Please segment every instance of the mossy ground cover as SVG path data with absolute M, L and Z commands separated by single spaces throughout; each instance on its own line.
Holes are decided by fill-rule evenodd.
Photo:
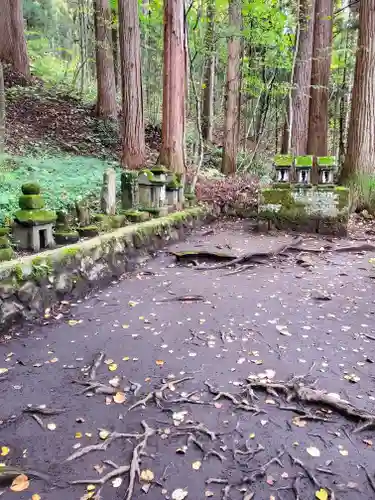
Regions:
M 118 165 L 113 162 L 109 162 L 90 157 L 64 156 L 52 156 L 43 158 L 23 157 L 0 157 L 0 224 L 8 217 L 11 217 L 18 208 L 18 201 L 21 191 L 21 185 L 27 182 L 38 182 L 47 208 L 55 210 L 68 209 L 74 205 L 75 200 L 95 196 L 99 201 L 103 174 L 104 170 L 110 166 L 119 169 Z M 118 187 L 120 187 L 120 171 L 117 177 Z

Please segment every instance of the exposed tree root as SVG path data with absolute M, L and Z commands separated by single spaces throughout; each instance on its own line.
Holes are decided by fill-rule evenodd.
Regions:
M 364 465 L 360 464 L 360 467 L 365 471 L 366 477 L 372 490 L 375 492 L 375 483 L 374 479 L 369 473 L 367 469 Z
M 238 400 L 236 396 L 228 392 L 224 392 L 217 389 L 211 384 L 207 381 L 205 381 L 205 384 L 208 388 L 209 392 L 215 396 L 212 400 L 216 401 L 222 398 L 228 399 L 235 405 L 236 409 L 252 412 L 254 412 L 255 415 L 263 413 L 267 413 L 265 411 L 256 406 L 250 406 L 246 399 Z
M 234 459 L 238 462 L 240 462 L 237 457 L 238 455 L 246 458 L 246 461 L 252 460 L 256 454 L 257 454 L 265 450 L 265 448 L 260 444 L 258 444 L 258 446 L 255 450 L 251 448 L 246 447 L 246 450 L 236 449 L 234 449 L 233 454 Z
M 163 302 L 176 302 L 174 301 L 181 302 L 202 302 L 206 300 L 204 296 L 200 295 L 183 295 L 185 296 L 181 296 L 164 299 L 158 300 L 156 301 L 160 303 Z
M 34 418 L 35 421 L 40 425 L 43 430 L 45 430 L 45 427 L 43 421 L 39 416 L 35 414 L 31 414 L 32 418 Z
M 277 452 L 277 455 L 269 460 L 265 463 L 258 469 L 252 472 L 250 476 L 246 476 L 241 480 L 241 484 L 252 484 L 258 479 L 265 477 L 268 469 L 272 464 L 277 463 L 281 468 L 283 465 L 280 459 L 281 459 L 285 452 L 285 450 L 282 446 Z
M 131 500 L 133 494 L 136 477 L 140 475 L 140 464 L 142 455 L 147 445 L 148 439 L 155 434 L 155 430 L 148 426 L 148 425 L 144 420 L 141 423 L 144 429 L 144 433 L 141 442 L 134 447 L 130 466 L 129 479 L 129 484 L 125 496 L 125 500 Z
M 166 401 L 163 393 L 166 390 L 185 381 L 194 379 L 192 377 L 186 377 L 176 380 L 171 380 L 161 385 L 160 387 L 149 393 L 144 397 L 129 407 L 128 412 L 140 406 L 146 407 L 148 402 L 153 400 L 158 407 L 160 407 L 160 401 Z
M 229 261 L 224 263 L 211 266 L 200 266 L 195 269 L 202 270 L 208 270 L 221 269 L 233 266 L 234 265 L 245 264 L 254 259 L 265 259 L 273 257 L 282 253 L 284 253 L 293 247 L 298 247 L 303 240 L 302 236 L 294 239 L 291 243 L 284 244 L 278 247 L 274 250 L 269 252 L 253 252 L 247 253 Z
M 51 409 L 47 408 L 44 406 L 34 406 L 30 405 L 23 409 L 23 413 L 42 414 L 40 415 L 48 416 L 61 414 L 67 411 L 66 409 Z
M 301 468 L 302 468 L 313 485 L 315 487 L 316 487 L 320 488 L 321 486 L 319 482 L 311 471 L 311 470 L 307 468 L 301 460 L 293 456 L 289 453 L 292 463 L 292 465 L 297 465 Z
M 129 465 L 125 465 L 117 468 L 109 472 L 101 478 L 99 479 L 88 479 L 78 480 L 70 482 L 70 484 L 74 485 L 83 484 L 90 484 L 99 485 L 103 486 L 105 483 L 114 478 L 125 474 L 130 471 L 130 467 Z
M 285 394 L 287 402 L 294 401 L 302 403 L 325 406 L 344 416 L 349 419 L 362 422 L 353 432 L 360 432 L 375 426 L 375 415 L 358 408 L 351 404 L 321 390 L 314 389 L 296 383 L 297 379 L 296 377 L 289 382 L 271 382 L 264 380 L 250 380 L 248 385 L 253 389 L 258 389 L 266 391 L 276 397 L 281 393 Z M 306 418 L 317 420 L 321 420 L 321 417 L 315 417 L 307 414 Z M 294 408 L 293 411 L 299 411 L 299 409 Z
M 204 424 L 200 423 L 198 424 L 193 425 L 189 425 L 182 427 L 183 426 L 178 427 L 179 431 L 182 431 L 175 434 L 173 435 L 178 436 L 183 435 L 187 432 L 192 433 L 198 432 L 207 436 L 213 441 L 217 438 L 216 434 L 212 431 L 209 430 Z

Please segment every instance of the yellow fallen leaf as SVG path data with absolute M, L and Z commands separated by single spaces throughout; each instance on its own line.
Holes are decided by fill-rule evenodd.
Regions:
M 55 363 L 59 360 L 58 359 L 56 356 L 54 359 L 53 357 L 50 361 L 50 363 Z
M 122 327 L 123 329 L 127 329 L 131 326 L 127 324 L 123 324 Z
M 129 361 L 130 357 L 128 356 L 126 356 L 121 359 L 124 361 Z
M 0 368 L 0 375 L 2 375 L 8 372 L 8 368 Z
M 340 449 L 339 452 L 342 456 L 348 456 L 348 450 L 342 449 Z
M 144 316 L 139 316 L 140 321 L 141 320 L 144 320 Z
M 68 321 L 69 326 L 74 326 L 82 322 L 82 320 L 76 320 L 72 319 Z
M 27 476 L 23 474 L 21 474 L 14 479 L 10 487 L 11 491 L 18 492 L 20 492 L 26 490 L 29 486 L 29 480 Z
M 10 451 L 10 449 L 8 447 L 4 446 L 2 446 L 1 449 L 1 453 L 0 455 L 3 456 L 3 457 L 8 455 Z
M 76 432 L 75 434 L 75 438 L 78 439 L 82 438 L 82 433 L 80 432 Z
M 154 478 L 154 474 L 151 470 L 147 469 L 141 471 L 140 478 L 143 481 L 148 482 L 152 482 Z
M 135 307 L 138 303 L 134 301 L 129 301 L 128 304 L 130 307 Z
M 86 432 L 85 435 L 86 437 L 91 438 L 92 437 L 92 433 Z
M 150 377 L 146 377 L 145 380 L 145 382 L 150 382 L 151 380 L 151 378 Z
M 307 424 L 306 420 L 304 420 L 299 417 L 295 417 L 292 419 L 292 423 L 296 426 L 302 428 L 306 426 Z
M 41 496 L 38 494 L 33 494 L 31 498 L 31 500 L 41 500 Z
M 47 427 L 50 431 L 54 431 L 56 428 L 57 427 L 56 424 L 52 423 L 48 423 L 47 426 Z
M 110 434 L 110 432 L 104 429 L 102 429 L 99 433 L 99 435 L 100 439 L 105 440 L 107 439 Z
M 255 437 L 255 433 L 251 433 L 249 436 L 250 439 L 254 439 Z
M 198 470 L 200 469 L 202 464 L 201 463 L 200 461 L 196 461 L 192 463 L 192 467 L 194 470 Z
M 94 491 L 96 488 L 96 486 L 92 484 L 88 484 L 86 489 L 90 492 L 90 491 Z
M 318 500 L 328 500 L 328 493 L 326 489 L 322 488 L 320 490 L 316 491 L 315 495 Z
M 115 363 L 113 363 L 109 365 L 108 366 L 109 371 L 113 371 L 117 370 L 118 365 Z
M 156 365 L 158 366 L 162 366 L 164 365 L 164 361 L 162 360 L 156 360 Z
M 126 397 L 124 393 L 122 392 L 117 392 L 113 397 L 114 402 L 120 404 L 124 403 L 126 401 Z

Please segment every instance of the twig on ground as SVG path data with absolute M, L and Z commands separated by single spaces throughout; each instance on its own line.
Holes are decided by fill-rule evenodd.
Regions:
M 292 465 L 297 465 L 301 468 L 303 469 L 307 476 L 315 487 L 321 487 L 320 483 L 317 480 L 314 475 L 304 464 L 301 460 L 295 457 L 289 453 L 292 463 Z
M 177 428 L 181 431 L 186 431 L 191 433 L 198 432 L 203 434 L 209 437 L 212 441 L 216 440 L 216 434 L 212 431 L 211 431 L 202 423 L 200 423 L 196 425 L 190 425 L 183 427 L 179 427 Z M 179 432 L 175 434 L 176 436 L 180 435 L 184 435 L 184 432 Z
M 42 420 L 39 416 L 35 414 L 31 414 L 32 418 L 34 418 L 34 419 L 41 427 L 41 428 L 45 430 L 44 424 Z
M 194 377 L 186 377 L 176 380 L 171 380 L 163 384 L 158 388 L 152 391 L 145 396 L 143 398 L 136 402 L 128 408 L 128 412 L 140 406 L 146 407 L 149 401 L 154 400 L 157 406 L 159 407 L 160 401 L 164 400 L 164 396 L 163 392 L 167 389 L 188 380 L 192 380 Z
M 205 481 L 207 485 L 208 484 L 228 484 L 229 481 L 227 479 L 221 478 L 216 478 L 210 477 Z
M 94 392 L 96 394 L 100 394 L 111 395 L 115 394 L 118 390 L 118 389 L 108 386 L 105 385 L 99 382 L 93 381 L 87 381 L 73 380 L 72 383 L 75 383 L 80 385 L 87 386 L 78 394 L 80 395 L 84 394 L 90 391 Z
M 172 302 L 176 301 L 181 302 L 201 302 L 206 300 L 204 296 L 200 295 L 185 295 L 181 296 L 164 299 L 158 300 L 156 301 L 160 303 L 163 302 Z
M 103 486 L 105 483 L 114 478 L 125 474 L 129 472 L 130 468 L 130 466 L 129 465 L 125 465 L 117 468 L 109 472 L 101 478 L 99 479 L 90 479 L 76 480 L 69 483 L 73 485 L 84 484 L 90 484 L 99 485 Z
M 61 414 L 67 411 L 66 409 L 51 409 L 47 408 L 44 406 L 34 406 L 30 405 L 23 409 L 23 413 L 42 414 L 40 415 L 48 416 Z
M 233 454 L 234 459 L 238 462 L 237 455 L 241 456 L 246 457 L 247 461 L 253 459 L 255 455 L 261 452 L 265 449 L 261 444 L 258 444 L 258 446 L 255 450 L 251 448 L 247 448 L 246 451 L 239 449 L 234 449 Z
M 104 359 L 105 355 L 104 351 L 100 351 L 95 357 L 93 362 L 89 370 L 89 376 L 90 380 L 95 381 L 96 379 L 97 371 L 101 365 Z
M 280 467 L 284 467 L 280 459 L 284 455 L 285 451 L 284 447 L 282 447 L 277 451 L 277 455 L 265 463 L 258 469 L 252 472 L 250 476 L 246 476 L 241 480 L 241 484 L 250 484 L 254 483 L 258 479 L 263 478 L 266 474 L 268 469 L 272 464 L 277 463 Z
M 236 407 L 238 409 L 246 411 L 254 412 L 255 415 L 262 413 L 266 413 L 265 411 L 256 406 L 252 406 L 244 399 L 238 400 L 236 396 L 228 392 L 221 391 L 215 387 L 207 381 L 204 382 L 208 389 L 211 394 L 215 395 L 212 401 L 216 401 L 223 398 L 230 400 Z M 253 399 L 250 395 L 252 401 L 253 403 Z
M 369 473 L 366 467 L 362 464 L 360 464 L 360 467 L 365 471 L 366 477 L 372 490 L 375 492 L 375 482 L 374 480 Z
M 131 388 L 133 391 L 134 396 L 137 396 L 140 389 L 141 389 L 142 385 L 140 383 L 134 382 L 130 380 L 129 381 L 131 385 Z

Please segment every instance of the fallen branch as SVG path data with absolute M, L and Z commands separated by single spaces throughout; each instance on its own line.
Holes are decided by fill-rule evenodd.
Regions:
M 66 409 L 51 409 L 47 408 L 43 405 L 39 406 L 35 406 L 29 405 L 21 411 L 24 413 L 40 414 L 46 416 L 56 415 L 61 414 L 67 411 Z
M 181 296 L 164 299 L 159 300 L 155 301 L 159 303 L 166 302 L 171 302 L 175 301 L 182 302 L 195 302 L 204 301 L 206 300 L 204 296 L 200 295 L 183 295 L 185 296 Z
M 167 389 L 169 389 L 174 386 L 188 380 L 192 380 L 194 377 L 186 377 L 176 380 L 171 380 L 161 385 L 160 388 L 154 390 L 149 393 L 144 397 L 129 407 L 128 412 L 140 406 L 146 407 L 149 401 L 154 400 L 156 405 L 159 407 L 161 401 L 165 400 L 163 392 Z
M 297 465 L 301 468 L 302 468 L 313 485 L 314 486 L 320 488 L 321 486 L 314 475 L 304 464 L 301 460 L 295 457 L 289 453 L 292 463 L 292 465 Z

